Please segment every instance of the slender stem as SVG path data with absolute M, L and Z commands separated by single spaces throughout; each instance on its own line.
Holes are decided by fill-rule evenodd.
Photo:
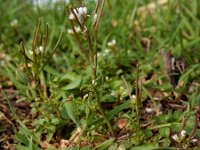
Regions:
M 96 52 L 96 45 L 94 45 L 94 51 L 93 49 L 91 40 L 90 36 L 90 32 L 89 34 L 88 29 L 85 33 L 85 36 L 87 40 L 89 49 L 89 55 L 90 61 L 92 72 L 92 77 L 95 82 L 96 80 L 96 67 L 97 69 L 96 60 L 95 62 L 96 58 L 95 60 Z
M 110 132 L 111 132 L 112 136 L 114 136 L 114 131 L 110 122 L 106 116 L 106 115 L 101 104 L 101 102 L 99 96 L 95 87 L 94 87 L 93 91 L 94 91 L 95 96 L 99 110 L 101 114 L 103 117 L 103 118 L 105 121 L 108 127 Z
M 136 68 L 137 75 L 136 80 L 136 106 L 137 120 L 137 133 L 139 135 L 137 135 L 140 142 L 140 119 L 139 121 L 140 116 L 139 112 L 140 102 L 139 87 L 139 66 L 137 63 Z
M 102 1 L 99 14 L 94 28 L 94 38 L 97 38 L 97 33 L 100 22 L 103 12 L 104 4 L 105 4 L 105 0 L 102 0 Z

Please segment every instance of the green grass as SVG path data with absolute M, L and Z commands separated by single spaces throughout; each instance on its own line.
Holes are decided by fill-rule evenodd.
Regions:
M 62 3 L 40 7 L 18 0 L 6 2 L 0 0 L 0 34 L 0 104 L 1 111 L 0 122 L 0 145 L 3 149 L 9 143 L 17 149 L 40 149 L 44 148 L 53 149 L 61 149 L 62 142 L 66 142 L 63 149 L 129 149 L 133 150 L 174 149 L 181 148 L 192 149 L 198 149 L 200 140 L 199 120 L 200 108 L 200 54 L 199 50 L 200 44 L 200 2 L 196 0 L 191 1 L 179 0 L 170 0 L 162 6 L 157 6 L 156 1 L 152 15 L 146 8 L 142 13 L 140 8 L 146 6 L 151 2 L 146 0 L 125 1 L 111 0 L 106 0 L 96 40 L 93 34 L 92 20 L 95 3 L 91 1 L 84 1 L 90 15 L 85 23 L 89 33 L 78 33 L 79 45 L 73 35 L 67 32 L 70 27 L 69 21 L 66 11 L 66 5 Z M 19 109 L 14 103 L 22 103 L 23 102 L 30 104 L 27 109 L 31 111 L 24 118 Z M 5 137 L 9 124 L 8 120 L 14 123 L 16 130 L 12 131 L 12 140 L 8 141 Z M 171 63 L 175 58 L 177 70 L 173 71 Z M 44 52 L 38 54 L 38 46 L 45 46 Z M 78 2 L 72 1 L 71 8 L 79 7 Z M 117 40 L 112 47 L 107 44 L 113 40 Z M 87 44 L 89 37 L 91 41 L 91 48 Z M 186 135 L 181 135 L 182 130 L 186 131 Z M 97 66 L 94 58 L 97 54 Z M 173 139 L 174 135 L 178 136 L 177 140 Z M 48 40 L 41 42 L 42 37 Z M 197 142 L 191 141 L 197 138 Z M 81 52 L 80 46 L 84 49 Z M 5 107 L 9 110 L 5 111 Z

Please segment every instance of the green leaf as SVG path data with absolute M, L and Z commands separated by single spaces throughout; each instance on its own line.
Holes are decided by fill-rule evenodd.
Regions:
M 72 102 L 70 101 L 68 101 L 64 103 L 64 107 L 67 113 L 70 118 L 76 125 L 80 127 L 78 122 L 78 118 L 74 112 L 74 107 L 73 109 Z
M 131 102 L 129 101 L 127 101 L 118 106 L 113 109 L 107 113 L 106 114 L 107 118 L 110 120 L 117 114 L 122 111 L 122 110 L 131 106 Z M 101 118 L 99 119 L 94 121 L 90 121 L 88 125 L 95 124 L 99 124 L 103 123 L 103 119 Z
M 122 111 L 122 110 L 131 106 L 132 105 L 130 101 L 127 101 L 118 106 L 113 109 L 106 114 L 106 115 L 110 121 L 116 114 L 117 114 Z
M 24 144 L 28 146 L 29 142 L 30 141 L 26 138 L 27 137 L 19 133 L 16 133 L 15 136 L 17 141 L 19 141 L 19 142 Z
M 45 66 L 44 69 L 47 73 L 60 77 L 64 76 L 63 75 L 55 70 L 51 67 L 49 66 Z
M 64 90 L 71 90 L 76 88 L 80 85 L 82 80 L 81 77 L 82 76 L 77 76 L 75 80 L 74 80 L 70 83 L 62 88 Z
M 16 150 L 30 150 L 29 147 L 20 145 L 15 145 Z
M 154 150 L 158 148 L 159 147 L 157 147 L 150 145 L 148 146 L 136 146 L 131 148 L 130 150 Z
M 168 127 L 164 127 L 159 129 L 159 133 L 161 136 L 166 138 L 169 137 L 170 132 L 170 128 Z
M 114 140 L 114 138 L 112 138 L 100 144 L 93 149 L 103 150 L 106 149 L 111 145 L 113 144 Z
M 170 146 L 170 142 L 171 143 L 170 139 L 166 138 L 161 141 L 162 146 Z

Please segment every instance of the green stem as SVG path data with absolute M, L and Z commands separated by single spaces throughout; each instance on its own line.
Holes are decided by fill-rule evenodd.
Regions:
M 105 114 L 102 106 L 100 100 L 99 96 L 97 92 L 96 88 L 92 89 L 94 90 L 94 92 L 96 99 L 98 107 L 100 112 L 103 117 L 103 118 L 105 121 L 108 127 L 110 132 L 112 135 L 113 137 L 114 135 L 114 131 L 110 122 L 106 116 L 106 114 Z
M 139 65 L 137 64 L 136 68 L 137 66 L 136 70 L 137 68 L 136 73 L 137 71 L 136 85 L 136 107 L 137 121 L 137 135 L 140 142 L 140 119 L 139 121 L 140 116 L 139 112 L 140 102 L 139 87 Z

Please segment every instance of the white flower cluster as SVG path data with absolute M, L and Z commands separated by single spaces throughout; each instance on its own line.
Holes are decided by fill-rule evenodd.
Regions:
M 172 139 L 176 141 L 176 142 L 180 142 L 182 140 L 186 137 L 186 131 L 184 130 L 182 130 L 180 136 L 180 137 L 176 134 L 172 136 Z
M 35 52 L 37 55 L 44 52 L 44 47 L 42 46 L 40 46 L 36 48 L 35 51 Z M 28 52 L 32 55 L 33 55 L 33 51 L 31 50 Z
M 114 48 L 116 45 L 116 40 L 114 38 L 113 40 L 107 43 L 110 48 Z
M 181 142 L 184 138 L 185 140 L 185 138 L 187 134 L 185 130 L 182 130 L 180 136 L 179 136 L 176 134 L 173 135 L 172 138 L 174 140 L 177 142 Z M 195 139 L 191 139 L 192 144 L 193 143 L 196 143 L 198 140 L 194 138 Z
M 78 26 L 79 27 L 76 26 L 74 27 L 76 32 L 77 33 L 81 32 L 81 28 Z M 67 31 L 69 34 L 73 34 L 73 33 L 72 29 L 67 29 Z
M 126 90 L 123 86 L 120 86 L 118 90 L 116 91 L 112 90 L 111 93 L 112 96 L 116 97 L 120 96 L 120 99 L 128 94 L 127 88 Z
M 72 10 L 74 11 L 70 13 L 69 18 L 71 20 L 75 20 L 77 16 L 78 21 L 82 24 L 85 20 L 88 15 L 87 14 L 87 8 L 85 7 L 82 7 L 78 8 Z

